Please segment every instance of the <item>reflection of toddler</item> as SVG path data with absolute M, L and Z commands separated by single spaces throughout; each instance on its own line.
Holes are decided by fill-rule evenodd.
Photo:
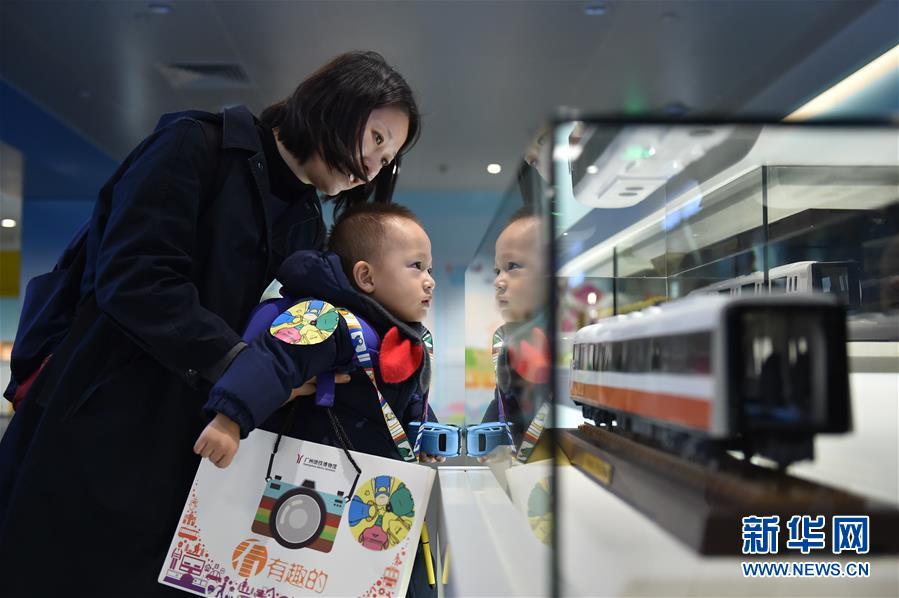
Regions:
M 524 431 L 535 414 L 534 386 L 547 383 L 549 373 L 549 349 L 542 314 L 547 298 L 545 254 L 541 237 L 542 222 L 539 217 L 526 207 L 513 214 L 495 243 L 495 278 L 494 282 L 496 305 L 505 323 L 493 335 L 493 358 L 496 375 L 495 397 L 486 410 L 482 422 L 506 420 L 510 425 L 514 442 L 520 444 Z
M 497 239 L 495 246 L 495 279 L 494 283 L 496 303 L 504 322 L 521 322 L 531 319 L 544 305 L 546 300 L 545 261 L 540 242 L 540 219 L 526 208 L 515 213 Z

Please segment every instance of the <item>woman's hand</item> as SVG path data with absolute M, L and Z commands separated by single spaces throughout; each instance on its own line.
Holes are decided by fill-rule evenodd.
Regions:
M 240 440 L 240 430 L 238 424 L 219 412 L 215 417 L 206 427 L 198 438 L 193 448 L 194 452 L 203 458 L 207 458 L 219 468 L 225 468 L 229 466 L 238 449 Z
M 307 381 L 300 387 L 293 389 L 289 398 L 285 403 L 289 402 L 299 396 L 307 396 L 315 394 L 317 386 L 316 377 L 314 377 Z M 348 383 L 350 379 L 350 374 L 335 374 L 335 382 L 338 384 Z

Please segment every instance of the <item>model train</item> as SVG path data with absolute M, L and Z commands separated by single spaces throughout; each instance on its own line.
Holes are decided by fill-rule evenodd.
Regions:
M 751 296 L 698 295 L 606 320 L 579 330 L 575 335 L 570 380 L 571 397 L 596 424 L 634 435 L 688 458 L 709 459 L 728 450 L 740 450 L 747 456 L 760 454 L 783 466 L 813 456 L 813 438 L 816 433 L 838 433 L 850 430 L 845 306 L 829 296 L 821 294 L 768 294 Z
M 695 290 L 690 294 L 719 294 L 732 296 L 757 295 L 768 291 L 774 293 L 799 293 L 818 292 L 833 295 L 842 303 L 851 309 L 859 307 L 861 303 L 861 287 L 859 277 L 858 265 L 852 261 L 821 262 L 817 261 L 803 261 L 783 265 L 772 268 L 768 271 L 768 282 L 766 286 L 764 274 L 758 271 L 750 274 L 725 280 Z

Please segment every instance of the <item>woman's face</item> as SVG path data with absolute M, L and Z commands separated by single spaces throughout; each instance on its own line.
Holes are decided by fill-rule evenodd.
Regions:
M 362 164 L 369 180 L 374 179 L 383 167 L 392 162 L 404 144 L 408 135 L 409 119 L 405 111 L 396 107 L 389 106 L 373 110 L 367 120 L 362 139 Z M 329 168 L 317 151 L 307 162 L 301 165 L 306 181 L 328 196 L 334 196 L 365 183 L 350 174 Z

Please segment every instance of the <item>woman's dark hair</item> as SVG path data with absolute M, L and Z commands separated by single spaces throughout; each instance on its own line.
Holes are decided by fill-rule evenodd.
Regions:
M 335 213 L 347 207 L 365 201 L 373 194 L 375 202 L 390 203 L 399 172 L 401 158 L 417 141 L 420 134 L 420 115 L 411 89 L 402 76 L 389 66 L 380 54 L 370 51 L 346 53 L 336 57 L 302 82 L 288 98 L 265 109 L 259 119 L 266 126 L 278 129 L 278 136 L 285 148 L 303 163 L 317 151 L 329 167 L 363 180 L 367 179 L 362 162 L 362 137 L 370 113 L 377 108 L 394 107 L 401 109 L 409 116 L 408 137 L 392 163 L 383 168 L 373 180 L 340 194 L 336 199 Z

